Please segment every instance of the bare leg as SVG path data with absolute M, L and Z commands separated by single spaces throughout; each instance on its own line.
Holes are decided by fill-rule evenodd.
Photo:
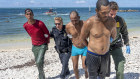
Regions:
M 79 79 L 79 76 L 78 65 L 79 56 L 72 56 L 73 67 L 76 79 Z
M 85 66 L 85 62 L 86 56 L 82 56 L 82 66 L 85 71 L 85 78 L 88 78 L 88 74 L 86 64 Z

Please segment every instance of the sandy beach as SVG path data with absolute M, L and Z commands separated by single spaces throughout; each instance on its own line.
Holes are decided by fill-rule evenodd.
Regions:
M 34 61 L 34 57 L 32 52 L 31 49 L 31 44 L 30 40 L 26 40 L 28 41 L 20 42 L 12 42 L 4 43 L 0 44 L 0 79 L 37 79 L 38 77 L 38 71 Z M 131 50 L 131 54 L 126 54 L 125 51 L 125 45 L 123 48 L 124 55 L 126 59 L 125 69 L 124 74 L 125 79 L 140 79 L 140 42 L 140 35 L 138 34 L 132 34 L 131 32 L 130 37 L 130 42 Z M 46 79 L 59 79 L 59 75 L 61 70 L 61 66 L 59 58 L 57 53 L 54 48 L 54 42 L 52 39 L 50 45 L 49 43 L 49 48 L 46 52 L 45 57 L 44 72 L 45 70 Z M 69 63 L 70 73 L 72 73 L 65 78 L 67 79 L 75 79 L 75 76 L 73 70 L 71 57 Z M 106 78 L 107 79 L 115 79 L 115 75 L 114 64 L 113 60 L 111 60 L 111 76 Z M 84 70 L 82 69 L 82 65 L 81 60 L 80 58 L 79 65 L 80 79 L 85 79 L 84 74 Z

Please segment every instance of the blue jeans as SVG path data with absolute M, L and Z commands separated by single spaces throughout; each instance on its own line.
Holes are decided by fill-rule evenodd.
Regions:
M 69 73 L 70 73 L 68 65 L 69 59 L 71 55 L 71 53 L 69 52 L 67 53 L 59 53 L 59 57 L 62 65 L 62 68 L 60 76 L 61 77 L 65 78 L 65 76 Z

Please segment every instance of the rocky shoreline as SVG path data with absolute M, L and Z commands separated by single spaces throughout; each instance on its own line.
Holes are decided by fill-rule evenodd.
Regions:
M 32 48 L 28 48 L 20 49 L 22 48 L 18 48 L 14 50 L 0 50 L 0 79 L 37 79 L 38 77 L 38 71 L 34 61 L 34 57 L 32 52 L 31 49 Z M 126 59 L 125 69 L 124 74 L 125 79 L 140 79 L 140 44 L 140 36 L 134 36 L 130 38 L 130 40 L 131 54 L 126 54 L 125 51 L 125 45 L 123 48 L 124 55 Z M 52 45 L 50 45 L 49 48 L 50 49 L 46 51 L 45 58 L 44 69 L 46 77 L 46 79 L 59 79 L 59 75 L 61 70 L 61 66 L 59 58 L 57 53 Z M 74 75 L 72 62 L 71 57 L 69 63 L 70 72 L 71 74 L 65 79 L 75 79 L 75 75 Z M 115 79 L 115 74 L 114 63 L 112 59 L 111 62 L 111 73 L 110 77 L 105 78 L 107 79 Z M 84 70 L 82 68 L 82 63 L 80 58 L 79 61 L 79 69 L 80 79 L 85 79 L 84 74 Z
M 126 10 L 118 10 L 118 12 L 139 12 L 139 10 L 133 10 L 130 9 Z

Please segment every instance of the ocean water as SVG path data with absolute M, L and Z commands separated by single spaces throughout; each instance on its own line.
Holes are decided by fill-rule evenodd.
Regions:
M 29 39 L 29 37 L 25 30 L 24 31 L 23 25 L 27 20 L 24 15 L 24 12 L 25 8 L 0 8 L 0 42 L 2 42 L 8 40 L 9 40 L 13 41 L 17 39 L 20 40 Z M 48 8 L 30 8 L 33 10 L 34 14 L 34 18 L 39 20 L 43 21 L 49 30 L 51 30 L 51 29 L 54 25 L 54 17 L 57 16 L 61 16 L 63 18 L 64 24 L 66 24 L 70 21 L 69 17 L 69 13 L 74 10 L 78 11 L 79 15 L 80 15 L 80 19 L 85 20 L 86 20 L 90 17 L 96 14 L 95 12 L 95 8 L 92 8 L 90 13 L 88 8 L 54 8 L 54 9 L 57 13 L 57 15 L 46 15 L 45 12 L 46 12 L 50 9 Z M 127 9 L 135 10 L 139 10 L 139 12 L 118 12 L 118 15 L 122 16 L 125 20 L 127 24 L 129 32 L 131 32 L 140 31 L 140 8 L 120 8 L 120 10 L 129 10 Z

